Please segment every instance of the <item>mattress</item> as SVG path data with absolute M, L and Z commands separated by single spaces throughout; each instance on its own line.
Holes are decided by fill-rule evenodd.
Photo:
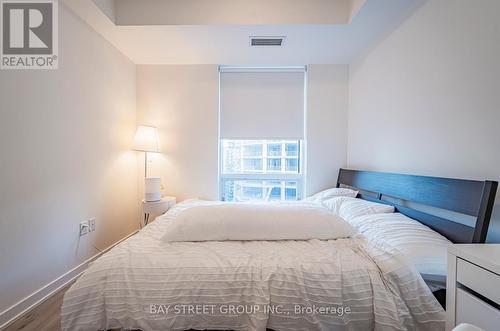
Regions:
M 416 270 L 406 265 L 404 258 L 369 241 L 361 235 L 349 239 L 294 241 L 259 241 L 189 242 L 167 243 L 160 240 L 170 222 L 183 210 L 204 203 L 200 201 L 190 201 L 178 205 L 133 236 L 94 261 L 65 294 L 61 317 L 63 330 L 103 330 L 116 328 L 150 330 L 223 329 L 244 330 L 359 330 L 444 330 L 445 313 Z

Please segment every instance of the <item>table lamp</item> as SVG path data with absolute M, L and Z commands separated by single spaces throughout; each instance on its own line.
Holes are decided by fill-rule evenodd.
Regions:
M 157 128 L 149 126 L 144 126 L 142 125 L 137 127 L 137 130 L 135 135 L 133 149 L 139 151 L 145 152 L 145 170 L 144 174 L 145 178 L 145 201 L 159 201 L 161 198 L 161 179 L 158 177 L 152 177 L 148 178 L 147 173 L 147 167 L 148 153 L 159 153 L 159 142 Z

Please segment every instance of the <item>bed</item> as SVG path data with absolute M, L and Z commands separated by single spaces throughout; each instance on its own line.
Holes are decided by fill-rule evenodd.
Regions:
M 136 235 L 118 245 L 91 264 L 88 269 L 65 294 L 62 310 L 62 330 L 105 330 L 110 329 L 179 330 L 196 329 L 271 330 L 444 330 L 444 311 L 420 275 L 397 250 L 389 249 L 382 244 L 373 242 L 363 235 L 333 240 L 227 241 L 185 242 L 163 242 L 162 236 L 166 229 L 180 214 L 193 207 L 214 202 L 192 200 L 180 204 L 143 229 Z M 360 191 L 358 198 L 377 201 L 395 206 L 397 210 L 429 226 L 454 242 L 484 242 L 496 189 L 496 183 L 377 173 L 340 169 L 337 186 L 355 188 Z M 476 226 L 472 227 L 426 213 L 407 205 L 408 201 L 477 216 Z

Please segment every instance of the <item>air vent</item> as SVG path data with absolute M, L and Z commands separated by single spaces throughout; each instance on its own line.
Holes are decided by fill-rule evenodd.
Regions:
M 251 35 L 250 40 L 250 45 L 253 46 L 283 46 L 285 38 L 286 37 L 252 37 Z

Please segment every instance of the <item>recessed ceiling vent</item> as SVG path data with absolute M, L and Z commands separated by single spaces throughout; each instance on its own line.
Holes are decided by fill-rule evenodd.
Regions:
M 285 39 L 285 37 L 274 37 L 276 36 L 270 37 L 263 37 L 251 36 L 250 39 L 250 46 L 283 46 Z

